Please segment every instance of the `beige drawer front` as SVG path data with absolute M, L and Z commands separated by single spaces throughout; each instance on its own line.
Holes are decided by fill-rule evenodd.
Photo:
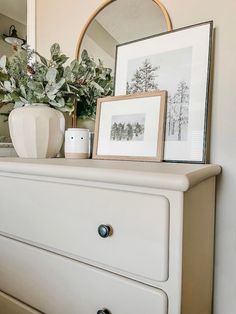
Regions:
M 0 266 L 0 288 L 15 297 L 45 313 L 50 314 L 97 314 L 97 311 L 104 308 L 109 310 L 111 314 L 167 314 L 167 298 L 164 292 L 158 289 L 152 288 L 128 279 L 123 278 L 81 263 L 16 241 L 5 238 L 0 236 L 0 249 L 1 253 Z
M 151 279 L 155 281 L 164 281 L 168 279 L 169 221 L 169 201 L 162 196 L 158 196 L 127 192 L 44 182 L 40 182 L 17 179 L 1 178 L 0 183 L 1 196 L 0 217 L 0 232 L 8 233 L 39 244 L 47 246 L 51 250 L 56 249 L 88 263 L 120 272 L 126 275 L 140 276 L 141 280 L 145 282 L 145 278 Z M 109 238 L 100 238 L 97 227 L 102 224 L 112 225 L 113 233 Z M 16 193 L 10 189 L 13 182 Z
M 39 314 L 41 313 L 35 310 L 34 310 L 28 306 L 1 292 L 0 293 L 0 314 Z

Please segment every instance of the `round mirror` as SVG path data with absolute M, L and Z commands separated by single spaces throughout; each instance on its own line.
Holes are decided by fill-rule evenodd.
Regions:
M 111 68 L 114 72 L 115 61 L 116 46 L 123 43 L 139 39 L 163 32 L 172 30 L 171 20 L 170 19 L 167 11 L 159 0 L 108 0 L 91 16 L 82 33 L 78 42 L 77 54 L 78 59 L 85 48 L 89 55 L 96 60 L 99 59 L 103 62 L 104 66 Z

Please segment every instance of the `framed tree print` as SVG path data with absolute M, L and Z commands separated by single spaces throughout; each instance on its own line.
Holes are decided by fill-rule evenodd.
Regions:
M 115 88 L 115 95 L 133 94 L 142 92 L 146 92 L 162 90 L 167 90 L 168 94 L 165 139 L 164 160 L 168 161 L 206 163 L 206 152 L 208 100 L 210 67 L 210 60 L 212 40 L 213 21 L 203 23 L 179 29 L 174 31 L 153 36 L 136 41 L 117 46 L 116 63 Z
M 164 130 L 166 107 L 166 91 L 150 92 L 133 95 L 129 95 L 113 97 L 109 97 L 98 99 L 95 132 L 93 155 L 94 159 L 132 160 L 141 161 L 163 161 L 164 135 Z

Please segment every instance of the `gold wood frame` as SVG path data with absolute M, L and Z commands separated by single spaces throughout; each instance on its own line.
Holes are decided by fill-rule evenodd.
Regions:
M 153 161 L 160 162 L 163 160 L 164 150 L 165 123 L 166 110 L 167 100 L 167 91 L 159 91 L 157 92 L 155 91 L 153 92 L 140 93 L 131 95 L 117 96 L 101 98 L 97 100 L 97 112 L 96 119 L 94 140 L 93 153 L 92 158 L 95 159 L 120 160 L 146 161 Z M 102 104 L 108 102 L 115 102 L 121 100 L 126 100 L 147 98 L 148 97 L 161 97 L 159 116 L 159 120 L 157 122 L 157 128 L 154 132 L 156 131 L 158 136 L 157 148 L 155 157 L 131 156 L 109 155 L 98 155 L 99 135 L 100 124 L 101 110 Z
M 79 55 L 83 39 L 88 28 L 93 20 L 97 15 L 100 11 L 101 11 L 107 6 L 117 0 L 104 0 L 102 4 L 98 7 L 90 17 L 82 30 L 77 44 L 76 53 L 76 58 L 79 58 Z M 158 5 L 162 12 L 166 21 L 167 31 L 172 31 L 173 29 L 171 20 L 168 12 L 164 5 L 158 0 L 151 0 Z

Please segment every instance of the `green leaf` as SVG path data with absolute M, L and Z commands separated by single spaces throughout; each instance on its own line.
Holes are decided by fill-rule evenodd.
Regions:
M 35 81 L 31 81 L 27 83 L 27 87 L 28 86 L 30 90 L 35 91 L 41 93 L 44 91 L 44 88 L 42 83 L 40 82 Z
M 11 94 L 7 93 L 9 94 L 4 94 L 4 99 L 2 101 L 6 103 L 10 103 L 12 100 Z
M 63 54 L 59 56 L 54 56 L 53 59 L 55 61 L 58 66 L 62 66 L 69 58 L 65 55 Z
M 57 56 L 60 54 L 60 45 L 57 43 L 55 43 L 51 46 L 50 51 L 52 57 Z
M 25 104 L 28 104 L 29 103 L 28 100 L 24 99 L 26 98 L 20 97 L 21 102 Z
M 17 102 L 16 101 L 14 105 L 14 109 L 17 108 L 22 107 L 26 104 L 24 102 L 18 101 Z
M 22 84 L 20 87 L 21 92 L 23 97 L 26 98 L 27 97 L 25 88 Z
M 46 66 L 48 66 L 48 62 L 49 63 L 47 59 L 39 54 L 37 54 L 39 57 L 41 62 Z
M 55 83 L 56 79 L 56 77 L 58 73 L 57 69 L 53 68 L 49 68 L 47 73 L 46 75 L 46 79 L 48 83 L 49 81 L 49 84 Z
M 72 75 L 74 80 L 74 76 L 70 67 L 71 66 L 67 66 L 64 71 L 64 74 L 63 75 L 66 81 L 71 81 L 72 79 Z
M 9 80 L 10 77 L 9 76 L 7 73 L 0 72 L 0 81 L 2 82 L 8 80 Z
M 44 103 L 47 101 L 44 101 L 45 97 L 45 95 L 43 94 L 35 93 L 35 98 L 38 100 L 36 102 Z
M 61 110 L 64 106 L 65 108 L 65 102 L 64 98 L 59 98 L 58 100 L 54 100 L 50 101 L 50 104 L 57 109 L 61 108 L 59 109 Z
M 58 102 L 58 107 L 60 107 L 60 108 L 65 106 L 65 102 L 64 98 L 60 98 Z
M 73 60 L 70 64 L 71 71 L 74 73 L 78 73 L 79 70 L 81 66 L 78 60 Z
M 83 61 L 84 61 L 90 58 L 89 57 L 87 50 L 84 49 L 81 55 L 82 62 Z
M 61 79 L 57 84 L 49 85 L 46 86 L 45 91 L 47 96 L 50 100 L 54 100 L 61 87 L 62 87 L 65 81 L 64 79 Z
M 95 82 L 91 82 L 91 86 L 95 87 L 101 94 L 102 92 L 103 94 L 104 90 L 100 85 Z
M 6 69 L 6 60 L 7 60 L 6 56 L 2 56 L 0 59 L 0 68 L 4 70 Z
M 47 94 L 48 99 L 49 97 L 49 104 L 50 102 L 50 101 L 54 101 L 56 97 L 56 94 L 49 92 Z
M 55 86 L 58 90 L 63 86 L 65 82 L 65 78 L 61 78 L 60 81 L 55 84 Z
M 4 87 L 6 91 L 11 92 L 12 91 L 11 86 L 11 82 L 9 81 L 4 81 Z
M 64 113 L 67 112 L 70 114 L 72 114 L 74 111 L 74 106 L 73 105 L 71 106 L 66 105 L 65 107 L 59 108 L 57 109 L 60 111 Z

